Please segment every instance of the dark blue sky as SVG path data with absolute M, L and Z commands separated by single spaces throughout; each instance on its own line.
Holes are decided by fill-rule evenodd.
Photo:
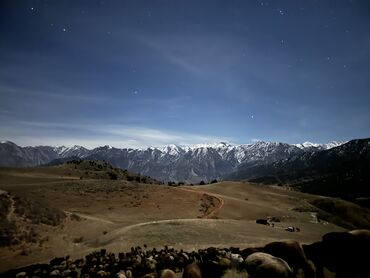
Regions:
M 203 143 L 224 140 L 235 143 L 248 143 L 256 140 L 296 143 L 305 141 L 322 142 L 368 137 L 370 130 L 370 1 L 311 1 L 307 0 L 277 1 L 244 0 L 240 1 L 178 1 L 174 0 L 164 1 L 16 1 L 0 1 L 0 139 L 13 141 L 22 145 L 69 145 L 80 144 L 88 147 L 109 144 L 119 147 L 144 147 L 150 145 Z

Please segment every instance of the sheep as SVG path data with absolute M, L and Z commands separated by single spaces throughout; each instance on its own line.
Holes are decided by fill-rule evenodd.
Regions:
M 60 271 L 56 269 L 52 271 L 49 273 L 49 276 L 52 277 L 60 276 Z
M 116 278 L 127 278 L 126 273 L 123 271 L 121 271 L 116 274 Z
M 127 278 L 133 278 L 133 275 L 131 270 L 129 269 L 127 269 L 125 273 Z
M 278 242 L 272 242 L 265 245 L 263 249 L 265 253 L 278 257 L 286 261 L 293 270 L 296 275 L 298 274 L 300 270 L 303 270 L 305 278 L 315 278 L 315 270 L 313 266 L 307 259 L 301 244 L 299 242 L 291 240 L 286 241 Z
M 368 266 L 369 262 L 367 254 L 370 248 L 370 230 L 356 230 L 348 232 L 333 232 L 325 234 L 320 242 L 316 242 L 312 244 L 303 246 L 305 252 L 308 258 L 313 261 L 316 267 L 317 277 L 320 278 L 324 277 L 323 272 L 324 267 L 335 273 L 337 277 L 368 277 Z
M 359 229 L 355 230 L 349 231 L 349 233 L 359 238 L 359 239 L 363 239 L 363 240 L 367 241 L 367 245 L 369 242 L 368 242 L 370 239 L 370 230 L 364 229 Z
M 240 270 L 244 262 L 244 261 L 243 257 L 239 254 L 232 253 L 228 252 L 226 252 L 226 253 L 223 257 L 219 259 L 219 263 L 218 263 L 221 267 L 222 265 L 224 269 L 231 268 L 235 269 Z
M 176 278 L 176 276 L 175 272 L 169 269 L 164 269 L 161 273 L 160 278 Z
M 187 265 L 184 270 L 182 277 L 185 278 L 202 278 L 202 275 L 201 270 L 198 264 L 194 263 Z
M 263 247 L 248 247 L 250 248 L 246 248 L 241 251 L 241 256 L 245 259 L 250 255 L 257 252 L 264 252 Z
M 289 266 L 283 259 L 276 257 L 266 253 L 261 252 L 257 252 L 248 256 L 245 261 L 248 274 L 252 278 L 267 278 L 265 277 L 274 278 L 293 278 L 294 276 L 292 269 Z

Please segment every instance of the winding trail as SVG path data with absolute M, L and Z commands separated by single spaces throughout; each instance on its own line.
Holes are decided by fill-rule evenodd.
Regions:
M 202 195 L 207 195 L 212 197 L 218 200 L 219 204 L 213 209 L 208 210 L 206 213 L 201 216 L 201 218 L 210 218 L 214 216 L 221 210 L 225 203 L 224 199 L 219 196 L 215 195 L 217 194 L 206 192 L 207 191 L 196 190 L 189 188 L 180 188 L 181 190 L 199 194 Z
M 112 233 L 119 233 L 126 232 L 132 229 L 139 227 L 150 225 L 160 224 L 175 223 L 184 222 L 182 223 L 193 222 L 200 222 L 207 221 L 211 222 L 220 221 L 225 221 L 225 219 L 212 219 L 192 218 L 188 218 L 190 219 L 184 218 L 185 219 L 178 218 L 180 219 L 171 219 L 161 220 L 157 220 L 135 224 L 123 227 L 116 230 L 112 231 Z
M 218 200 L 218 204 L 212 209 L 210 209 L 200 217 L 200 219 L 207 219 L 212 217 L 219 212 L 225 203 L 224 199 L 212 193 L 209 193 L 205 191 L 194 190 L 189 188 L 180 188 L 181 190 L 190 192 L 195 193 L 201 195 L 205 195 L 210 196 Z M 127 226 L 117 229 L 118 230 L 125 231 L 133 228 L 147 225 L 163 223 L 169 223 L 179 221 L 186 222 L 199 220 L 199 218 L 188 218 L 190 219 L 176 219 L 158 220 L 146 222 L 143 222 Z M 111 224 L 117 224 L 119 223 L 102 218 L 74 211 L 63 211 L 68 215 L 75 214 L 80 217 L 87 219 L 106 223 Z
M 225 202 L 224 199 L 212 193 L 209 193 L 205 191 L 194 190 L 189 188 L 180 188 L 181 190 L 202 195 L 210 196 L 216 199 L 217 201 L 214 207 L 210 206 L 208 210 L 201 216 L 197 218 L 185 218 L 158 220 L 143 222 L 122 227 L 117 228 L 107 234 L 114 238 L 104 243 L 106 244 L 112 241 L 116 240 L 116 236 L 122 235 L 122 234 L 136 228 L 151 225 L 161 224 L 180 223 L 200 223 L 205 221 L 208 222 L 221 222 L 226 220 L 224 219 L 213 219 L 212 217 L 216 215 L 220 210 L 223 206 Z M 110 224 L 119 224 L 114 222 L 101 218 L 78 212 L 72 211 L 65 211 L 68 215 L 73 213 L 81 217 L 88 219 L 102 222 Z

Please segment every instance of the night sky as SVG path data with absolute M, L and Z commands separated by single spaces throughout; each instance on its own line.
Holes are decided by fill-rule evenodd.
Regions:
M 0 139 L 13 141 L 21 145 L 82 145 L 89 147 L 108 144 L 118 147 L 142 147 L 169 144 L 189 144 L 225 141 L 232 143 L 250 143 L 257 140 L 297 143 L 306 141 L 325 143 L 334 140 L 342 141 L 370 136 L 370 1 L 323 1 L 296 0 L 288 1 L 262 1 L 254 0 L 232 1 L 198 0 L 136 1 L 30 1 L 2 0 L 0 6 Z

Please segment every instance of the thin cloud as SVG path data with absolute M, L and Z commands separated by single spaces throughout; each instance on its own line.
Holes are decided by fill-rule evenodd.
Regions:
M 43 90 L 37 90 L 8 86 L 4 86 L 4 85 L 0 87 L 0 92 L 3 94 L 7 94 L 12 95 L 33 96 L 46 98 L 50 98 L 75 101 L 88 102 L 102 102 L 111 101 L 112 99 L 106 96 L 88 95 L 77 94 L 77 93 L 71 90 L 66 90 L 62 91 L 58 90 L 49 91 Z
M 203 70 L 198 66 L 193 63 L 189 62 L 189 60 L 185 58 L 178 54 L 173 53 L 169 47 L 165 45 L 159 43 L 153 40 L 143 36 L 134 35 L 136 36 L 131 36 L 132 39 L 137 41 L 148 48 L 155 51 L 161 55 L 163 59 L 178 67 L 194 75 L 199 76 L 203 75 L 206 71 Z
M 6 137 L 1 137 L 1 140 L 13 140 L 17 143 L 23 145 L 65 145 L 67 146 L 80 145 L 90 148 L 106 145 L 110 145 L 119 148 L 145 148 L 151 146 L 162 146 L 170 144 L 183 145 L 190 145 L 204 143 L 214 143 L 224 141 L 231 142 L 234 138 L 218 136 L 212 136 L 200 134 L 175 132 L 150 128 L 125 126 L 112 124 L 83 124 L 48 122 L 26 121 L 20 121 L 18 124 L 24 128 L 15 130 L 10 127 L 0 127 L 0 133 L 10 135 Z

